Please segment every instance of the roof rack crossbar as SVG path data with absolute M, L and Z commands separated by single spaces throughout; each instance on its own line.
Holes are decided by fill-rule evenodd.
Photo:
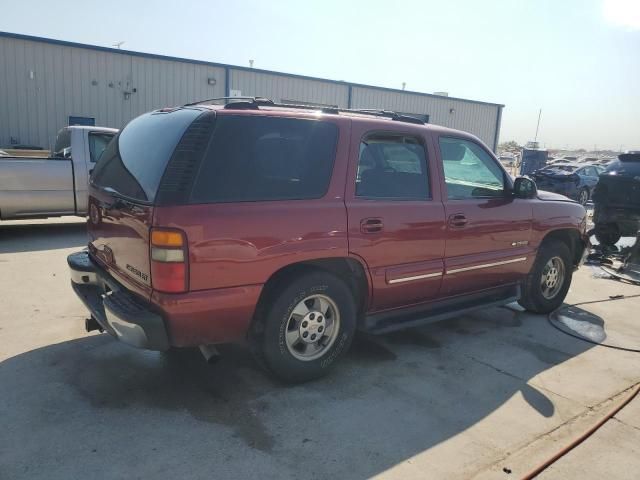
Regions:
M 416 117 L 400 114 L 394 111 L 387 110 L 381 109 L 349 109 L 348 111 L 356 113 L 360 113 L 390 118 L 393 120 L 406 122 L 410 123 L 421 124 L 425 124 L 425 122 Z

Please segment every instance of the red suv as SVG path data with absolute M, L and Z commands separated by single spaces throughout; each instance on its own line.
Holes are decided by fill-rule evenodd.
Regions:
M 424 124 L 417 119 L 385 111 L 352 111 L 278 105 L 264 99 L 245 99 L 224 105 L 196 104 L 150 112 L 131 121 L 110 143 L 91 174 L 87 250 L 68 256 L 73 288 L 91 312 L 86 330 L 103 330 L 129 345 L 156 350 L 199 345 L 207 357 L 214 349 L 213 345 L 246 339 L 262 364 L 286 381 L 303 381 L 323 375 L 348 348 L 357 330 L 381 333 L 434 321 L 479 308 L 517 301 L 531 312 L 548 312 L 560 306 L 587 245 L 585 208 L 561 195 L 538 191 L 529 178 L 512 179 L 481 140 L 464 132 Z

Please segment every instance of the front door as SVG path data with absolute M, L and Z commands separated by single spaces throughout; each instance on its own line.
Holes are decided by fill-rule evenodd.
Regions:
M 447 221 L 447 231 L 445 253 L 445 274 L 442 287 L 442 296 L 450 296 L 477 291 L 501 285 L 520 281 L 529 270 L 533 260 L 533 252 L 529 244 L 531 235 L 532 207 L 528 200 L 514 198 L 510 193 L 512 184 L 503 168 L 480 144 L 468 139 L 440 135 L 438 144 L 445 186 L 443 194 Z
M 345 197 L 348 215 L 349 252 L 365 261 L 371 275 L 373 289 L 370 307 L 374 312 L 424 302 L 439 295 L 443 272 L 443 258 L 445 241 L 444 208 L 440 198 L 440 185 L 432 180 L 428 160 L 434 158 L 434 152 L 429 150 L 421 129 L 390 127 L 391 131 L 371 132 L 355 126 L 351 136 L 361 140 L 353 143 L 350 155 L 350 173 Z

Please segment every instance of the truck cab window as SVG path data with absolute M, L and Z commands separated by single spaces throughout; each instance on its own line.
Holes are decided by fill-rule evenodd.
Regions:
M 71 132 L 68 128 L 63 128 L 58 132 L 52 156 L 52 158 L 69 158 L 71 149 Z
M 403 200 L 414 199 L 424 200 L 430 198 L 425 149 L 419 138 L 393 134 L 376 134 L 368 136 L 361 142 L 356 182 L 356 197 L 395 199 Z
M 102 133 L 90 132 L 88 137 L 89 145 L 90 160 L 93 164 L 99 159 L 106 147 L 113 137 L 113 134 L 106 134 Z
M 491 197 L 501 197 L 504 193 L 505 183 L 504 172 L 494 160 L 476 143 L 458 138 L 440 137 L 439 142 L 444 171 L 448 199 L 461 199 Z

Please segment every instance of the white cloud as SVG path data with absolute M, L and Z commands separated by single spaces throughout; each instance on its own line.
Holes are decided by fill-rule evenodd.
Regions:
M 603 10 L 604 18 L 610 23 L 619 26 L 626 27 L 632 29 L 640 29 L 640 0 L 603 0 Z

